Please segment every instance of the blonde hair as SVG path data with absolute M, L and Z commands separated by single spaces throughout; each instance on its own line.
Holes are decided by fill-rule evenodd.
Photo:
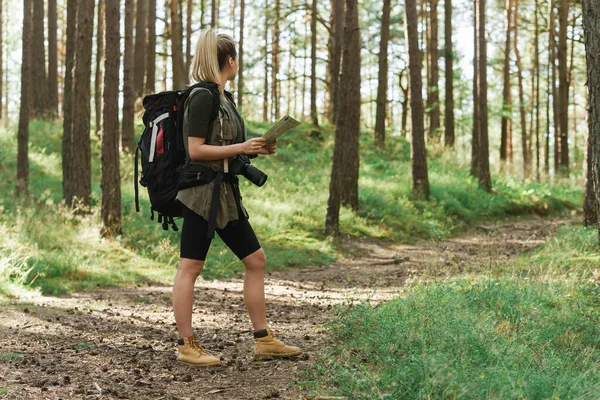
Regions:
M 191 78 L 196 82 L 212 82 L 218 85 L 222 98 L 226 100 L 224 93 L 224 89 L 220 84 L 220 72 L 226 65 L 230 57 L 236 60 L 237 54 L 234 41 L 229 35 L 223 34 L 216 34 L 214 30 L 210 28 L 202 32 L 197 44 L 194 57 L 191 68 Z

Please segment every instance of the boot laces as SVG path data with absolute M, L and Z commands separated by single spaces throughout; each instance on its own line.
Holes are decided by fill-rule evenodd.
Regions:
M 194 350 L 200 355 L 207 355 L 207 352 L 201 347 L 199 345 L 195 336 L 190 340 L 189 345 L 193 350 Z

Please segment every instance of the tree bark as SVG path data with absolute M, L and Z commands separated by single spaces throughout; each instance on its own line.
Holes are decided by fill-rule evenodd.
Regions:
M 31 104 L 30 93 L 32 66 L 32 47 L 32 13 L 31 0 L 23 0 L 24 10 L 22 44 L 21 86 L 19 122 L 17 140 L 18 142 L 16 187 L 17 195 L 22 196 L 28 194 L 29 176 L 28 149 L 29 139 L 29 120 Z
M 190 74 L 190 70 L 191 64 L 193 58 L 191 46 L 192 24 L 193 4 L 193 0 L 187 0 L 186 21 L 186 30 L 185 28 L 186 36 L 186 40 L 185 63 L 185 74 L 188 75 Z
M 488 123 L 487 88 L 487 42 L 485 29 L 486 25 L 486 0 L 479 0 L 477 11 L 478 19 L 478 101 L 480 105 L 479 114 L 479 185 L 485 190 L 491 192 L 491 179 L 489 167 Z
M 155 90 L 156 81 L 156 0 L 149 0 L 147 18 L 148 36 L 146 54 L 146 69 L 145 90 L 145 94 L 155 93 L 156 89 Z
M 136 8 L 135 27 L 134 68 L 133 82 L 136 99 L 142 97 L 144 92 L 144 80 L 146 69 L 146 59 L 145 55 L 146 45 L 147 12 L 148 0 L 137 0 Z M 171 0 L 171 2 L 175 2 L 178 0 Z
M 316 71 L 316 65 L 317 59 L 316 55 L 317 43 L 317 0 L 312 0 L 311 15 L 311 95 L 311 121 L 314 126 L 319 126 L 318 116 L 317 112 L 316 101 L 317 86 Z M 346 21 L 348 21 L 348 17 L 346 15 Z
M 68 207 L 72 207 L 73 189 L 72 174 L 73 146 L 73 75 L 75 63 L 75 39 L 77 35 L 77 13 L 79 0 L 67 0 L 67 18 L 66 41 L 64 91 L 63 100 L 63 127 L 62 150 L 62 176 L 63 196 Z
M 90 129 L 90 104 L 92 45 L 95 4 L 94 0 L 80 0 L 77 18 L 77 32 L 75 54 L 75 64 L 73 94 L 73 154 L 71 178 L 73 183 L 72 198 L 67 199 L 67 204 L 76 204 L 79 200 L 85 208 L 90 207 L 91 185 L 91 152 Z
M 268 62 L 268 57 L 269 53 L 268 50 L 269 28 L 269 6 L 267 2 L 265 13 L 266 13 L 266 17 L 264 35 L 264 81 L 263 104 L 263 121 L 266 122 L 268 121 L 269 100 L 269 95 Z
M 512 22 L 512 0 L 506 0 L 505 13 L 505 24 L 506 36 L 504 49 L 503 72 L 503 106 L 501 122 L 501 133 L 500 156 L 500 160 L 505 164 L 509 164 L 508 150 L 512 143 L 508 142 L 509 135 L 508 131 L 511 130 L 512 120 L 512 107 L 511 92 L 510 69 L 510 54 Z
M 549 62 L 551 74 L 550 91 L 552 98 L 552 103 L 553 119 L 552 119 L 554 135 L 554 172 L 557 173 L 560 163 L 560 155 L 561 151 L 560 144 L 560 134 L 558 125 L 559 115 L 558 106 L 559 108 L 558 95 L 556 85 L 556 50 L 555 13 L 554 0 L 549 0 L 548 22 L 549 40 Z
M 444 142 L 446 147 L 453 148 L 455 143 L 455 133 L 454 102 L 454 84 L 453 65 L 454 57 L 452 37 L 453 30 L 452 25 L 452 15 L 453 9 L 452 4 L 452 0 L 445 0 L 445 103 Z
M 119 85 L 120 43 L 120 0 L 106 0 L 105 9 L 106 21 L 111 21 L 106 26 L 106 51 L 104 85 L 104 102 L 102 147 L 101 166 L 102 170 L 101 177 L 102 199 L 101 211 L 103 224 L 102 236 L 114 237 L 121 234 L 121 200 L 119 154 L 119 128 L 118 107 Z
M 406 41 L 408 49 L 409 69 L 409 93 L 411 113 L 411 144 L 413 187 L 413 195 L 417 198 L 429 199 L 429 189 L 428 172 L 425 143 L 424 120 L 424 112 L 422 94 L 422 83 L 421 72 L 422 68 L 421 55 L 418 38 L 416 0 L 405 0 L 405 29 Z
M 593 146 L 594 148 L 593 126 L 590 115 L 588 115 L 588 126 L 589 130 L 587 139 L 586 154 L 584 166 L 585 185 L 584 202 L 583 206 L 584 214 L 584 225 L 587 227 L 593 227 L 597 226 L 599 222 L 598 220 L 597 193 L 594 184 L 594 157 Z
M 409 84 L 403 85 L 403 77 L 406 71 L 406 67 L 400 71 L 399 78 L 399 86 L 403 96 L 403 99 L 401 103 L 402 108 L 401 115 L 401 132 L 404 138 L 406 137 L 407 129 L 408 103 L 409 105 Z M 407 77 L 408 82 L 409 77 Z
M 428 83 L 428 98 L 429 120 L 429 134 L 433 141 L 439 142 L 440 138 L 440 111 L 439 88 L 439 61 L 438 28 L 438 8 L 439 0 L 430 0 L 430 32 L 428 52 L 429 57 L 430 79 Z
M 337 118 L 337 107 L 339 89 L 340 71 L 341 58 L 343 41 L 344 25 L 344 19 L 345 7 L 344 0 L 332 0 L 331 31 L 329 51 L 329 58 L 330 92 L 330 102 L 329 109 L 330 121 L 335 122 Z
M 35 117 L 42 119 L 46 117 L 49 109 L 48 104 L 48 85 L 46 73 L 44 18 L 44 0 L 33 0 L 32 38 L 36 38 L 36 40 L 32 40 L 31 59 L 33 65 L 36 65 L 36 68 L 32 68 L 32 87 L 35 92 L 33 99 L 33 109 Z
M 475 177 L 479 177 L 479 141 L 480 137 L 479 110 L 478 81 L 479 69 L 478 65 L 479 49 L 477 23 L 478 25 L 477 16 L 478 0 L 473 0 L 473 4 L 474 42 L 473 67 L 473 118 L 472 127 L 471 170 L 471 176 Z
M 523 78 L 520 53 L 517 42 L 518 34 L 519 12 L 519 0 L 515 0 L 515 14 L 513 30 L 515 39 L 513 44 L 516 59 L 515 63 L 517 70 L 519 101 L 522 152 L 523 162 L 523 175 L 525 179 L 531 178 L 532 166 L 529 149 L 530 144 L 529 143 L 530 139 L 527 130 Z
M 211 0 L 211 27 L 213 28 L 217 28 L 218 26 L 218 22 L 219 16 L 218 18 L 219 9 L 218 0 Z
M 102 106 L 103 76 L 102 65 L 104 57 L 104 47 L 105 7 L 104 0 L 98 0 L 98 12 L 97 20 L 98 22 L 96 34 L 96 49 L 95 82 L 94 96 L 95 104 L 95 132 L 99 135 L 102 128 Z
M 340 80 L 339 114 L 336 122 L 335 143 L 325 227 L 327 234 L 339 234 L 339 213 L 341 202 L 354 210 L 358 210 L 358 185 L 359 151 L 360 113 L 361 102 L 360 91 L 360 30 L 358 20 L 358 5 L 357 0 L 346 0 L 346 11 L 342 65 L 342 74 Z
M 122 148 L 125 152 L 132 153 L 134 149 L 134 107 L 135 101 L 134 78 L 134 43 L 133 38 L 134 16 L 134 0 L 125 0 L 124 42 L 123 65 L 123 105 L 122 128 Z
M 57 33 L 58 29 L 57 4 L 57 0 L 49 0 L 48 7 L 48 116 L 55 119 L 58 114 L 58 61 L 57 57 L 58 53 L 57 48 Z
M 561 149 L 560 156 L 560 165 L 559 172 L 563 175 L 569 176 L 569 158 L 568 135 L 568 84 L 567 45 L 568 13 L 569 7 L 568 0 L 559 0 L 559 39 L 558 48 L 559 70 L 559 95 L 558 99 L 559 107 L 559 119 L 560 145 Z
M 271 54 L 272 66 L 271 71 L 272 75 L 271 80 L 271 94 L 273 110 L 273 115 L 275 120 L 279 120 L 280 116 L 279 92 L 278 87 L 279 82 L 277 76 L 279 72 L 279 45 L 280 29 L 279 25 L 280 21 L 280 0 L 275 0 L 274 8 L 273 31 Z
M 534 55 L 534 73 L 536 78 L 535 89 L 535 127 L 536 149 L 536 179 L 541 182 L 540 148 L 540 74 L 541 76 L 539 59 L 540 55 L 539 42 L 539 21 L 538 17 L 539 11 L 539 5 L 538 0 L 535 0 L 535 10 Z
M 182 89 L 186 86 L 185 83 L 183 69 L 183 55 L 180 29 L 181 29 L 178 13 L 178 0 L 170 0 L 171 18 L 171 43 L 172 53 L 173 85 L 175 89 Z
M 4 119 L 4 111 L 6 103 L 4 101 L 4 91 L 5 87 L 3 86 L 6 72 L 4 68 L 4 56 L 3 58 L 4 50 L 4 20 L 3 3 L 4 2 L 0 1 L 0 120 Z
M 237 106 L 239 110 L 244 110 L 243 103 L 244 81 L 244 66 L 243 62 L 244 50 L 244 31 L 245 9 L 245 0 L 240 0 L 240 13 L 239 40 L 238 63 L 239 67 L 238 72 L 238 81 Z
M 388 63 L 388 45 L 390 33 L 391 0 L 383 0 L 383 8 L 379 57 L 378 85 L 376 118 L 375 131 L 375 144 L 382 149 L 385 145 L 385 126 L 387 110 Z
M 589 140 L 591 151 L 591 165 L 596 206 L 596 216 L 600 216 L 600 104 L 600 0 L 583 0 L 583 22 L 585 41 L 588 88 L 588 112 Z M 597 218 L 597 223 L 599 238 L 600 242 L 600 218 Z

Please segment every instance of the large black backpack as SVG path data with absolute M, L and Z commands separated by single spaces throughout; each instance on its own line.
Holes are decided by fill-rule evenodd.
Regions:
M 170 225 L 174 231 L 178 230 L 173 218 L 182 217 L 182 209 L 176 198 L 186 156 L 183 140 L 183 128 L 184 106 L 193 89 L 201 87 L 209 89 L 213 94 L 213 108 L 208 132 L 212 134 L 212 124 L 218 116 L 220 105 L 220 97 L 217 84 L 202 82 L 193 85 L 185 90 L 166 91 L 144 97 L 143 104 L 145 111 L 143 116 L 144 130 L 138 143 L 135 156 L 134 177 L 135 199 L 136 211 L 139 212 L 138 162 L 140 152 L 142 168 L 140 184 L 147 188 L 151 205 L 151 219 L 154 220 L 156 212 L 158 222 L 162 224 L 163 229 L 168 230 Z

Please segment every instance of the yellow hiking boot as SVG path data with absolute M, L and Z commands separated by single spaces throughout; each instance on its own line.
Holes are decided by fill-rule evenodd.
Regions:
M 286 345 L 274 337 L 274 335 L 270 328 L 266 330 L 255 332 L 255 360 L 261 360 L 275 358 L 283 358 L 297 356 L 303 353 L 300 348 Z
M 210 355 L 203 349 L 199 346 L 195 336 L 190 336 L 192 337 L 178 339 L 178 348 L 177 361 L 187 364 L 199 367 L 212 366 L 216 366 L 220 365 L 220 359 Z

